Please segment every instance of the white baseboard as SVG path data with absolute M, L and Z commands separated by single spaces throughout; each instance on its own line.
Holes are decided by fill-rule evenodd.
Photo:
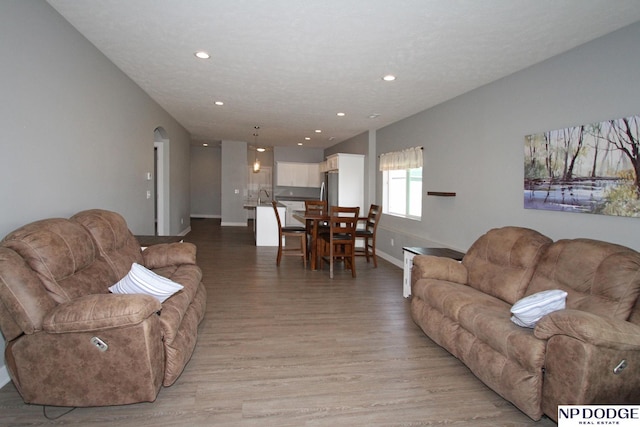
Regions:
M 247 222 L 221 222 L 221 226 L 234 226 L 243 227 L 247 227 Z
M 4 365 L 0 367 L 0 388 L 2 388 L 11 381 L 6 365 Z
M 402 260 L 397 259 L 386 253 L 378 250 L 376 252 L 377 256 L 379 256 L 389 262 L 402 269 L 404 268 L 404 261 Z
M 177 235 L 181 236 L 184 236 L 188 234 L 191 230 L 191 227 L 190 226 L 188 227 Z
M 221 218 L 221 215 L 202 214 L 197 214 L 195 213 L 190 215 L 191 218 L 212 218 L 214 219 L 219 218 L 217 219 Z

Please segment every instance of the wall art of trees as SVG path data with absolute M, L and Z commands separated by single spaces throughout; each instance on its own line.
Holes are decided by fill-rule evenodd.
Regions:
M 621 216 L 640 217 L 640 115 L 578 126 L 525 136 L 524 177 L 524 208 L 590 213 Z

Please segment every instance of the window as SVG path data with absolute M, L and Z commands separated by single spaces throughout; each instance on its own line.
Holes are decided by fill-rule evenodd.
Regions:
M 422 150 L 419 146 L 402 152 L 387 153 L 380 156 L 380 169 L 383 173 L 383 213 L 414 219 L 421 219 L 422 197 Z

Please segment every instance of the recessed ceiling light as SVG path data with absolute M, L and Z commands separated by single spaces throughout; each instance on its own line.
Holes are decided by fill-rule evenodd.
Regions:
M 267 149 L 260 147 L 255 149 L 257 150 L 255 151 L 262 152 L 263 152 Z
M 382 79 L 385 81 L 393 81 L 397 78 L 393 75 L 389 74 L 390 75 L 385 75 Z
M 220 106 L 224 105 L 224 102 L 222 101 L 215 101 L 215 105 Z
M 316 128 L 315 133 L 320 133 L 323 131 L 319 129 L 317 129 Z
M 302 146 L 304 144 L 302 142 L 298 142 L 297 144 L 298 146 Z
M 309 137 L 305 137 L 305 141 L 306 140 L 308 141 L 312 139 Z
M 201 144 L 205 147 L 209 147 L 207 146 L 210 144 L 206 143 Z
M 210 56 L 207 52 L 203 51 L 199 51 L 194 53 L 195 56 L 200 59 L 209 59 L 210 57 Z
M 338 111 L 337 116 L 342 117 L 343 117 L 347 114 L 343 112 L 339 112 Z

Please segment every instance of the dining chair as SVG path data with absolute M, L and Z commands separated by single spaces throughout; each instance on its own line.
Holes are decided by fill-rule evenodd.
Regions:
M 305 213 L 319 213 L 327 210 L 328 206 L 326 200 L 305 200 Z M 307 229 L 309 235 L 310 233 L 310 227 L 311 221 L 307 221 Z
M 326 212 L 328 207 L 326 200 L 305 200 L 305 213 L 317 213 Z M 313 232 L 314 220 L 306 220 L 306 231 L 309 243 L 307 247 L 308 252 L 310 252 L 313 241 Z M 327 225 L 326 222 L 318 221 L 317 227 L 318 227 L 317 233 L 325 233 Z
M 306 200 L 304 201 L 305 205 L 305 211 L 310 211 L 317 210 L 322 211 L 327 209 L 327 201 L 325 200 Z
M 330 266 L 330 278 L 334 277 L 334 263 L 336 259 L 343 259 L 345 264 L 345 268 L 349 268 L 354 278 L 356 277 L 355 250 L 356 227 L 358 221 L 359 207 L 347 207 L 331 206 L 329 216 L 329 232 L 319 236 L 321 253 L 320 262 L 320 269 L 327 260 Z
M 360 228 L 356 229 L 356 241 L 361 240 L 363 241 L 363 248 L 356 247 L 356 256 L 365 256 L 368 263 L 370 258 L 373 258 L 374 268 L 377 268 L 376 243 L 376 236 L 377 228 L 381 211 L 379 205 L 371 204 L 368 214 L 366 218 L 360 218 L 360 222 L 364 222 L 364 228 Z
M 302 256 L 304 268 L 306 268 L 307 257 L 306 242 L 306 228 L 301 226 L 295 226 L 283 227 L 278 211 L 276 201 L 272 201 L 272 205 L 275 213 L 278 227 L 278 243 L 277 266 L 279 266 L 281 261 L 282 256 Z M 292 248 L 283 247 L 283 237 L 285 238 L 285 242 L 288 237 L 300 238 L 300 246 Z

